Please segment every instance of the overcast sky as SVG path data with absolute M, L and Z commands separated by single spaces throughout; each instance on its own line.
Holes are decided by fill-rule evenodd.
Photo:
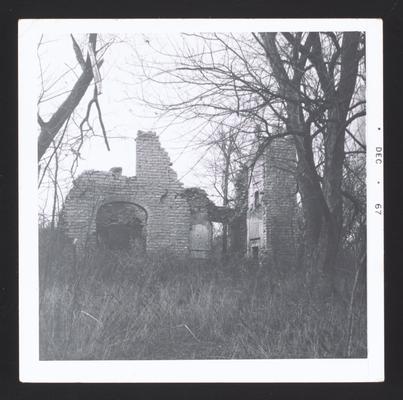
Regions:
M 103 119 L 108 135 L 110 151 L 107 150 L 97 120 L 95 107 L 92 108 L 91 116 L 97 136 L 85 141 L 81 151 L 82 158 L 78 165 L 76 176 L 85 170 L 108 170 L 113 167 L 119 166 L 123 168 L 123 175 L 132 176 L 136 174 L 135 167 L 136 136 L 138 130 L 155 131 L 158 135 L 162 145 L 167 151 L 180 180 L 188 187 L 195 186 L 203 187 L 219 205 L 220 201 L 206 176 L 205 166 L 212 155 L 206 148 L 197 145 L 197 139 L 205 132 L 199 132 L 199 128 L 204 121 L 173 123 L 171 118 L 160 118 L 156 111 L 143 105 L 139 99 L 143 92 L 148 97 L 163 96 L 165 100 L 174 95 L 170 85 L 158 86 L 143 81 L 140 60 L 150 63 L 161 62 L 161 56 L 157 54 L 153 48 L 173 51 L 175 46 L 180 45 L 181 39 L 180 34 L 139 34 L 123 34 L 114 36 L 116 42 L 107 50 L 101 70 L 102 82 L 102 93 L 99 98 Z M 48 88 L 39 106 L 40 115 L 46 121 L 66 97 L 81 71 L 76 59 L 70 36 L 66 34 L 52 34 L 43 34 L 38 48 L 35 68 L 38 76 L 36 88 L 39 98 L 42 87 Z M 72 183 L 69 172 L 72 160 L 71 156 L 63 160 L 59 172 L 60 187 L 65 197 Z M 50 212 L 49 208 L 52 203 L 52 190 L 48 191 L 45 180 L 40 189 L 39 195 L 40 209 L 46 204 L 45 208 Z M 92 96 L 93 88 L 91 85 L 75 112 L 78 124 L 85 114 L 88 101 Z M 87 35 L 75 34 L 75 38 L 85 52 L 88 39 Z M 104 34 L 98 36 L 98 49 L 104 40 L 110 40 L 114 35 Z M 68 129 L 72 132 L 79 133 L 78 127 L 71 123 Z M 187 38 L 188 43 L 192 46 L 192 39 Z
M 102 113 L 110 144 L 111 151 L 107 151 L 99 126 L 94 122 L 95 133 L 101 136 L 86 140 L 81 152 L 82 157 L 77 170 L 77 174 L 87 169 L 108 170 L 112 167 L 119 166 L 123 168 L 123 174 L 127 176 L 135 176 L 135 140 L 138 130 L 153 130 L 159 135 L 162 146 L 168 151 L 174 168 L 186 186 L 200 186 L 206 189 L 210 195 L 215 192 L 209 185 L 209 180 L 204 176 L 206 163 L 212 152 L 196 146 L 202 122 L 194 119 L 190 122 L 173 125 L 171 119 L 162 118 L 152 109 L 143 105 L 138 99 L 143 93 L 148 97 L 175 98 L 173 85 L 162 86 L 148 83 L 139 84 L 143 73 L 139 63 L 144 60 L 150 65 L 166 61 L 155 50 L 167 52 L 175 52 L 175 48 L 183 48 L 183 38 L 179 32 L 144 32 L 135 33 L 99 34 L 98 48 L 104 40 L 115 39 L 115 43 L 106 52 L 101 70 L 102 82 L 102 93 L 99 97 Z M 39 98 L 42 86 L 51 87 L 44 97 L 46 101 L 41 102 L 39 106 L 40 115 L 46 121 L 65 98 L 80 73 L 69 32 L 72 32 L 84 51 L 88 38 L 81 25 L 81 33 L 67 28 L 61 33 L 47 29 L 41 38 L 39 34 L 35 45 L 37 52 L 33 65 L 37 77 L 35 89 Z M 88 101 L 93 94 L 90 87 L 77 110 L 77 122 L 79 123 L 84 115 Z M 197 39 L 186 37 L 187 46 L 197 49 L 199 44 Z M 70 166 L 71 159 L 66 159 L 64 165 L 67 170 Z M 92 120 L 96 122 L 96 111 L 92 109 Z M 201 130 L 201 135 L 208 134 L 208 127 Z M 248 26 L 249 30 L 259 27 L 255 23 Z M 70 129 L 78 133 L 78 127 L 71 125 Z M 271 21 L 269 25 L 276 29 L 275 22 Z M 237 22 L 236 28 L 241 29 L 242 24 Z M 298 27 L 292 22 L 289 28 Z M 239 32 L 238 34 L 251 35 Z
M 78 172 L 88 169 L 95 169 L 106 170 L 114 166 L 121 166 L 125 175 L 135 175 L 135 138 L 138 130 L 153 130 L 159 135 L 163 146 L 168 152 L 174 164 L 173 166 L 186 185 L 194 185 L 198 179 L 195 173 L 189 171 L 195 160 L 199 159 L 202 153 L 188 145 L 194 139 L 190 132 L 196 123 L 178 126 L 167 126 L 171 120 L 157 118 L 156 112 L 142 105 L 135 98 L 141 95 L 139 81 L 141 73 L 139 66 L 138 54 L 146 60 L 152 60 L 156 53 L 149 44 L 150 35 L 134 34 L 129 36 L 121 35 L 116 37 L 117 42 L 110 47 L 104 57 L 104 63 L 101 69 L 102 81 L 102 94 L 99 98 L 105 124 L 110 141 L 111 151 L 107 151 L 102 138 L 92 138 L 86 142 L 82 152 L 83 159 L 79 165 Z M 71 67 L 75 67 L 75 72 L 80 73 L 72 46 L 71 38 L 67 35 L 44 35 L 43 42 L 38 50 L 45 79 L 45 86 L 58 79 L 60 75 Z M 40 104 L 40 112 L 45 121 L 65 97 L 65 95 L 51 98 L 55 94 L 62 93 L 70 88 L 74 83 L 76 79 L 73 71 L 67 73 L 50 91 L 47 97 L 51 99 L 44 102 Z M 92 94 L 92 89 L 89 89 L 79 108 L 79 113 L 85 111 L 86 101 Z M 156 46 L 163 47 L 166 40 L 154 36 L 153 41 Z M 85 37 L 77 34 L 77 41 L 84 44 Z M 157 90 L 149 84 L 143 87 L 151 92 Z M 171 35 L 170 40 L 176 41 L 180 35 Z M 37 87 L 40 91 L 41 82 L 39 78 Z M 94 108 L 92 114 L 95 120 L 96 113 Z M 95 133 L 101 134 L 99 126 Z M 105 39 L 109 39 L 108 35 L 104 35 Z M 78 129 L 72 125 L 71 129 Z

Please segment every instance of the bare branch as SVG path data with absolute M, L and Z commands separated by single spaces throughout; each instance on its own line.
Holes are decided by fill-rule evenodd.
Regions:
M 59 107 L 49 120 L 41 125 L 41 130 L 38 139 L 38 160 L 40 160 L 55 137 L 61 128 L 78 105 L 83 97 L 93 78 L 93 74 L 90 60 L 88 57 L 85 64 L 85 68 L 69 94 L 63 103 Z M 95 45 L 96 38 L 96 34 L 90 34 L 90 44 Z M 100 61 L 99 66 L 100 67 L 102 63 Z

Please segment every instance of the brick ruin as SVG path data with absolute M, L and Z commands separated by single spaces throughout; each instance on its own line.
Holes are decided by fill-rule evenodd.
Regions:
M 247 211 L 240 213 L 235 209 L 216 206 L 201 188 L 186 188 L 179 180 L 167 153 L 161 146 L 156 133 L 139 131 L 136 140 L 136 176 L 122 176 L 122 168 L 116 167 L 108 171 L 85 171 L 74 181 L 73 186 L 66 199 L 60 218 L 60 225 L 68 237 L 74 240 L 78 249 L 82 249 L 88 244 L 108 247 L 114 249 L 133 247 L 139 252 L 154 252 L 165 248 L 176 253 L 197 258 L 207 258 L 212 248 L 213 222 L 228 223 L 231 248 L 255 257 L 265 252 L 274 256 L 280 262 L 289 261 L 293 246 L 295 203 L 295 182 L 287 167 L 289 160 L 295 160 L 295 152 L 289 142 L 282 140 L 275 141 L 258 161 L 252 172 L 245 172 L 251 181 L 247 188 L 240 186 L 238 197 L 242 191 L 248 204 Z
M 123 176 L 121 168 L 112 168 L 109 172 L 92 170 L 83 172 L 74 182 L 73 187 L 66 198 L 60 219 L 60 224 L 66 235 L 76 242 L 76 246 L 81 249 L 88 244 L 106 245 L 111 248 L 122 248 L 134 245 L 138 250 L 151 252 L 163 249 L 168 249 L 180 254 L 190 254 L 202 258 L 207 257 L 211 249 L 212 231 L 212 222 L 220 218 L 219 206 L 215 211 L 215 206 L 208 198 L 206 193 L 200 189 L 186 189 L 179 180 L 167 153 L 161 146 L 157 135 L 153 132 L 139 131 L 136 140 L 136 176 L 129 177 Z
M 248 175 L 249 182 L 248 186 L 247 207 L 247 254 L 255 258 L 262 254 L 267 255 L 274 265 L 289 266 L 295 264 L 296 250 L 296 239 L 297 231 L 296 226 L 297 204 L 297 185 L 295 177 L 296 154 L 293 142 L 287 138 L 278 138 L 270 142 L 265 151 L 255 162 Z

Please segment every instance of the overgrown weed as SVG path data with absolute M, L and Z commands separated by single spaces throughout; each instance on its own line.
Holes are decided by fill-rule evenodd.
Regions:
M 60 235 L 45 230 L 40 232 L 40 358 L 44 360 L 76 359 L 216 359 L 295 358 L 319 358 L 366 357 L 366 314 L 364 281 L 359 285 L 352 310 L 348 310 L 352 286 L 352 273 L 346 278 L 349 266 L 344 264 L 343 283 L 339 292 L 328 301 L 318 296 L 311 277 L 301 267 L 286 272 L 276 269 L 266 262 L 258 263 L 238 257 L 223 263 L 218 259 L 195 260 L 177 256 L 166 251 L 157 254 L 140 256 L 129 252 L 87 248 L 83 257 L 75 257 L 73 245 Z

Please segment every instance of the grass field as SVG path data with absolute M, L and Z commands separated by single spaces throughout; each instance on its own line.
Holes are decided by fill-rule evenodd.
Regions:
M 225 265 L 218 259 L 202 261 L 180 258 L 166 252 L 140 257 L 128 252 L 114 252 L 102 250 L 87 250 L 83 258 L 75 260 L 71 245 L 48 230 L 42 230 L 40 236 L 40 358 L 44 360 L 77 359 L 217 359 L 366 357 L 366 307 L 364 279 L 358 279 L 352 303 L 351 296 L 354 284 L 354 273 L 346 267 L 340 274 L 338 294 L 325 297 L 315 287 L 315 279 L 300 268 L 286 273 L 270 267 L 268 263 L 259 264 L 246 259 L 229 260 Z

